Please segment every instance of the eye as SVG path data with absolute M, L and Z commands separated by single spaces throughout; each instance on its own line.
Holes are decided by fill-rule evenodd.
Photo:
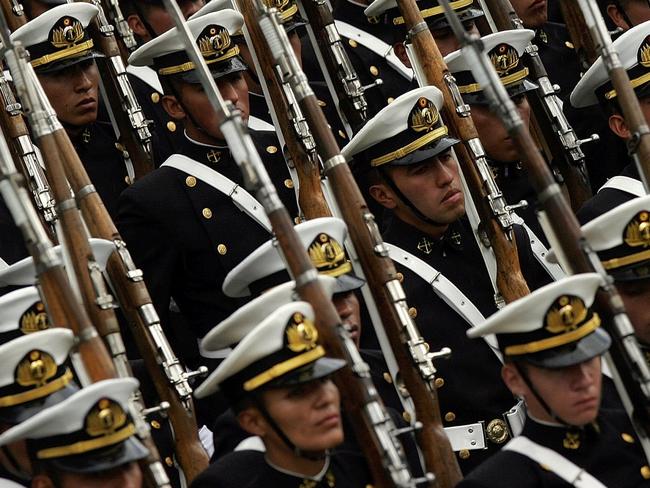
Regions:
M 525 94 L 522 93 L 512 97 L 512 101 L 517 105 L 519 105 L 523 104 L 524 100 L 526 99 Z

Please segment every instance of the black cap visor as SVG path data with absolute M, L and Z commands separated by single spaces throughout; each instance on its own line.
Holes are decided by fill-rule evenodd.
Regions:
M 150 453 L 136 437 L 132 436 L 125 440 L 115 445 L 77 455 L 56 458 L 45 460 L 58 470 L 78 473 L 94 473 L 109 470 L 144 458 Z
M 208 65 L 214 81 L 231 74 L 248 70 L 246 64 L 237 55 L 225 61 L 220 62 Z M 196 70 L 192 68 L 192 70 L 176 75 L 184 82 L 192 84 L 200 84 L 200 79 Z
M 346 293 L 362 288 L 366 281 L 358 277 L 351 272 L 336 277 L 336 282 L 334 290 L 334 294 Z
M 649 260 L 620 268 L 608 270 L 608 274 L 610 274 L 616 282 L 633 282 L 643 280 L 650 280 L 650 260 Z
M 439 30 L 451 28 L 447 20 L 445 14 L 439 16 L 437 15 L 433 18 L 425 19 L 430 30 Z M 459 20 L 464 23 L 475 19 L 484 16 L 483 10 L 476 8 L 468 8 L 460 12 L 458 12 Z
M 43 410 L 58 404 L 79 390 L 78 386 L 72 382 L 65 386 L 65 387 L 42 398 L 18 405 L 4 408 L 0 408 L 0 422 L 11 425 L 16 425 L 32 417 Z
M 506 87 L 509 97 L 513 98 L 526 93 L 537 89 L 538 85 L 527 79 L 523 79 L 522 81 Z M 472 105 L 489 105 L 489 101 L 482 89 L 481 91 L 463 94 L 462 97 L 465 103 Z
M 459 142 L 459 140 L 446 136 L 444 136 L 433 143 L 411 153 L 400 159 L 394 160 L 386 164 L 385 166 L 406 166 L 416 164 L 434 157 L 450 149 L 454 145 Z
M 37 74 L 48 74 L 58 72 L 65 69 L 87 60 L 104 57 L 103 53 L 90 49 L 76 56 L 66 58 L 39 66 L 34 69 Z
M 268 383 L 264 388 L 280 388 L 304 384 L 323 378 L 327 377 L 346 366 L 346 361 L 339 359 L 325 357 L 321 357 L 315 361 L 294 370 Z
M 548 369 L 557 369 L 575 365 L 589 360 L 595 357 L 600 356 L 608 350 L 611 344 L 611 339 L 608 333 L 601 328 L 597 328 L 591 333 L 578 341 L 559 347 L 532 354 L 521 356 L 521 360 L 536 366 Z M 518 360 L 517 355 L 511 358 Z

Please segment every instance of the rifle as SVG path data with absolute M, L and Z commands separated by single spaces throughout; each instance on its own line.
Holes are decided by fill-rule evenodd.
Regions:
M 607 28 L 597 5 L 583 0 L 577 0 L 583 15 L 586 27 L 598 51 L 616 92 L 619 105 L 631 134 L 630 140 L 626 141 L 628 153 L 635 162 L 647 191 L 650 180 L 650 128 L 640 107 L 637 97 L 631 84 L 627 72 L 622 66 L 618 54 L 614 48 Z
M 586 25 L 583 14 L 577 2 L 573 1 L 562 1 L 560 4 L 562 16 L 570 36 L 573 45 L 577 55 L 580 68 L 584 74 L 588 69 L 599 56 L 596 44 L 592 38 Z
M 567 188 L 573 210 L 577 211 L 592 194 L 584 154 L 580 147 L 582 143 L 597 140 L 598 136 L 583 141 L 579 140 L 563 111 L 561 102 L 558 97 L 535 45 L 531 42 L 527 47 L 524 62 L 534 80 L 538 86 L 537 90 L 528 93 L 527 97 L 532 107 L 531 122 L 535 133 L 539 134 L 549 148 L 551 162 L 558 167 Z M 485 0 L 494 21 L 499 30 L 518 29 L 524 29 L 523 23 L 517 15 L 509 0 Z
M 439 486 L 453 486 L 461 477 L 455 457 L 443 429 L 433 380 L 436 372 L 432 360 L 440 354 L 430 353 L 416 326 L 408 314 L 408 306 L 395 269 L 372 216 L 326 122 L 316 98 L 310 88 L 289 45 L 288 39 L 277 18 L 277 14 L 260 3 L 243 0 L 238 3 L 252 18 L 256 18 L 263 34 L 262 42 L 284 80 L 288 81 L 297 97 L 309 124 L 324 165 L 324 171 L 331 184 L 332 191 L 342 217 L 346 221 L 352 241 L 371 289 L 405 385 L 414 401 L 417 416 L 423 425 L 416 433 L 424 456 L 427 470 L 435 473 Z M 448 349 L 441 354 L 448 355 Z
M 261 38 L 261 33 L 255 19 L 251 18 L 250 11 L 243 11 L 243 15 L 247 26 L 244 32 L 247 44 L 252 47 L 251 52 L 255 65 L 255 69 L 262 75 L 258 77 L 271 112 L 272 118 L 279 138 L 286 146 L 290 160 L 295 168 L 299 179 L 298 192 L 298 201 L 301 214 L 308 219 L 331 215 L 321 187 L 319 165 L 315 142 L 311 135 L 303 114 L 288 84 L 278 82 L 272 60 L 260 42 Z
M 395 443 L 391 433 L 395 426 L 385 410 L 371 380 L 368 366 L 359 359 L 356 348 L 342 326 L 336 310 L 320 285 L 318 275 L 293 227 L 292 220 L 279 198 L 238 112 L 233 112 L 232 107 L 224 102 L 208 69 L 192 38 L 178 6 L 173 0 L 164 0 L 165 6 L 175 23 L 178 32 L 193 63 L 234 159 L 240 168 L 247 188 L 252 192 L 264 207 L 286 261 L 288 270 L 296 282 L 296 288 L 301 298 L 311 304 L 316 312 L 319 337 L 332 356 L 346 359 L 349 366 L 336 375 L 335 380 L 342 393 L 345 411 L 350 415 L 361 447 L 368 458 L 370 468 L 377 486 L 383 487 L 400 486 L 413 486 L 410 474 L 404 465 L 402 447 Z M 275 44 L 275 52 L 286 47 Z M 280 25 L 276 24 L 277 28 L 285 32 Z M 261 17 L 260 25 L 266 20 Z
M 448 70 L 441 54 L 414 0 L 398 0 L 397 4 L 404 19 L 410 42 L 417 54 L 419 64 L 429 83 L 437 87 L 443 92 L 444 98 L 445 120 L 451 134 L 462 141 L 463 145 L 458 144 L 454 148 L 474 202 L 495 254 L 497 267 L 497 288 L 507 304 L 528 294 L 529 290 L 520 268 L 512 227 L 513 223 L 511 213 L 515 205 L 509 206 L 506 202 L 492 175 L 475 127 L 471 118 L 470 107 L 463 102 L 454 78 Z
M 114 28 L 107 20 L 99 0 L 80 0 L 94 5 L 99 8 L 99 13 L 91 22 L 89 29 L 96 47 L 103 53 L 105 57 L 96 59 L 105 92 L 105 99 L 119 131 L 119 143 L 126 157 L 132 162 L 136 180 L 153 170 L 153 163 L 151 141 L 151 134 L 148 127 L 149 121 L 147 121 L 131 86 L 114 32 Z
M 41 158 L 37 153 L 22 115 L 22 107 L 15 98 L 11 85 L 4 75 L 4 71 L 0 70 L 0 102 L 5 109 L 0 109 L 0 124 L 8 137 L 7 141 L 15 161 L 19 161 L 19 166 L 27 181 L 39 214 L 51 240 L 55 240 L 54 225 L 56 220 L 55 201 L 51 194 L 49 184 L 41 164 Z
M 32 129 L 44 156 L 47 172 L 57 204 L 57 211 L 64 241 L 69 252 L 78 289 L 90 320 L 74 332 L 82 341 L 89 337 L 93 338 L 95 357 L 84 357 L 85 369 L 91 382 L 113 377 L 117 374 L 132 377 L 115 315 L 112 297 L 107 291 L 100 266 L 96 262 L 87 239 L 86 230 L 66 177 L 64 168 L 66 158 L 78 157 L 43 90 L 28 59 L 28 52 L 18 43 L 12 43 L 4 16 L 0 16 L 0 39 L 4 47 L 4 54 L 21 101 L 29 115 Z M 143 461 L 145 474 L 154 487 L 170 487 L 169 481 L 159 459 L 158 453 L 149 432 L 148 425 L 141 415 L 142 407 L 136 397 L 131 404 L 138 409 L 133 415 L 140 437 L 149 450 L 149 456 Z M 77 192 L 78 197 L 93 189 L 91 185 Z M 98 335 L 98 330 L 111 352 L 110 357 Z M 68 148 L 62 147 L 61 139 L 68 142 Z M 95 343 L 100 340 L 101 347 Z M 91 324 L 96 324 L 97 331 Z
M 332 98 L 337 102 L 337 108 L 348 133 L 348 137 L 352 137 L 367 121 L 367 102 L 364 95 L 364 89 L 343 45 L 342 41 L 335 25 L 330 3 L 325 0 L 302 0 L 298 3 L 308 19 L 307 29 L 324 76 L 332 92 Z
M 0 3 L 0 8 L 2 11 L 12 32 L 26 23 L 28 19 L 27 19 L 22 5 L 19 0 L 2 0 Z
M 137 49 L 138 45 L 134 34 L 123 15 L 119 2 L 119 0 L 103 0 L 102 5 L 111 24 L 115 27 L 118 37 L 118 43 L 123 61 L 126 62 L 130 53 Z
M 646 457 L 650 452 L 650 368 L 635 337 L 633 328 L 625 312 L 622 300 L 611 279 L 604 270 L 596 253 L 588 246 L 577 220 L 548 167 L 536 148 L 527 126 L 522 121 L 517 110 L 500 81 L 492 65 L 480 46 L 480 39 L 467 33 L 446 0 L 441 0 L 446 15 L 456 36 L 463 47 L 463 54 L 470 57 L 473 75 L 483 88 L 490 101 L 491 109 L 499 115 L 516 145 L 528 169 L 532 184 L 544 209 L 544 219 L 552 231 L 549 237 L 554 240 L 554 247 L 567 271 L 574 273 L 596 272 L 603 276 L 603 284 L 596 297 L 596 305 L 603 318 L 602 325 L 612 337 L 613 344 L 610 350 L 617 389 L 638 432 Z

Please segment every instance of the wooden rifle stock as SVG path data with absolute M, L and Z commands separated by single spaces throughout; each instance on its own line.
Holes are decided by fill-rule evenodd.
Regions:
M 28 20 L 26 17 L 22 4 L 17 0 L 0 0 L 0 8 L 3 13 L 6 20 L 11 31 L 12 32 L 25 24 Z
M 516 242 L 511 228 L 506 233 L 490 207 L 487 192 L 471 153 L 471 141 L 478 140 L 478 134 L 471 118 L 460 116 L 456 110 L 457 106 L 447 80 L 449 72 L 428 27 L 411 36 L 411 41 L 417 54 L 420 65 L 427 78 L 427 82 L 439 88 L 444 96 L 445 120 L 452 134 L 464 143 L 454 148 L 477 209 L 490 241 L 496 258 L 497 268 L 497 288 L 507 304 L 528 294 L 529 290 L 520 268 Z M 414 0 L 397 0 L 408 31 L 417 25 L 426 25 Z
M 570 36 L 572 43 L 577 55 L 580 68 L 583 73 L 588 69 L 599 56 L 596 44 L 592 38 L 587 27 L 582 13 L 577 2 L 570 0 L 560 1 L 561 11 L 565 24 Z
M 300 141 L 301 136 L 296 133 L 296 127 L 290 117 L 291 110 L 273 68 L 273 60 L 269 53 L 258 23 L 257 19 L 251 9 L 246 9 L 241 13 L 244 17 L 247 29 L 261 72 L 260 80 L 264 82 L 269 94 L 266 98 L 267 103 L 274 105 L 270 108 L 275 114 L 278 126 L 275 130 L 280 130 L 286 145 L 289 156 L 295 167 L 299 181 L 298 201 L 301 213 L 308 219 L 332 215 L 330 211 L 322 191 L 320 177 L 320 169 L 315 151 L 308 153 L 304 144 Z
M 148 129 L 140 106 L 134 94 L 127 76 L 122 59 L 122 55 L 111 25 L 107 22 L 101 5 L 91 0 L 86 2 L 99 7 L 101 11 L 92 21 L 89 27 L 95 45 L 105 57 L 95 59 L 97 64 L 106 94 L 106 101 L 117 125 L 119 130 L 119 141 L 122 151 L 126 152 L 133 165 L 136 180 L 153 170 L 153 161 L 151 153 L 151 135 Z
M 65 169 L 72 189 L 79 195 L 78 202 L 92 236 L 109 240 L 115 243 L 118 248 L 111 256 L 108 262 L 107 271 L 125 314 L 131 326 L 132 333 L 160 399 L 169 403 L 170 407 L 167 412 L 174 432 L 176 456 L 188 482 L 208 467 L 209 459 L 198 438 L 198 430 L 191 397 L 181 398 L 162 370 L 164 360 L 160 357 L 158 348 L 152 338 L 147 321 L 155 311 L 145 283 L 142 279 L 137 277 L 137 271 L 132 264 L 130 256 L 121 238 L 100 197 L 96 191 L 81 191 L 90 187 L 92 183 L 67 136 L 63 131 L 56 134 L 57 149 L 65 156 Z
M 535 46 L 530 43 L 523 60 L 538 88 L 526 94 L 532 108 L 531 119 L 532 132 L 536 134 L 542 140 L 548 160 L 558 168 L 566 185 L 573 210 L 577 212 L 592 195 L 589 183 L 583 154 L 581 150 L 575 133 L 562 113 L 553 114 L 550 106 L 548 106 L 546 98 L 557 97 L 540 56 Z M 495 24 L 499 30 L 522 29 L 523 25 L 512 5 L 510 0 L 485 0 Z M 562 135 L 568 139 L 569 147 L 565 146 L 555 126 L 561 121 L 552 119 L 562 117 L 566 132 Z M 561 105 L 555 100 L 547 100 L 554 105 L 553 109 L 561 111 Z

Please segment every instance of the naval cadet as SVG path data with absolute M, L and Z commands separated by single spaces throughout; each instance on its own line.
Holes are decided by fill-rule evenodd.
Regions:
M 609 335 L 600 327 L 600 316 L 590 308 L 603 278 L 594 273 L 570 276 L 536 291 L 530 295 L 508 305 L 480 326 L 468 332 L 472 338 L 495 334 L 505 362 L 502 371 L 503 380 L 513 394 L 525 400 L 528 414 L 522 435 L 512 440 L 497 454 L 471 473 L 459 484 L 459 488 L 477 487 L 514 488 L 586 486 L 595 487 L 615 486 L 619 488 L 649 486 L 650 468 L 624 411 L 600 408 L 602 374 L 600 357 L 607 352 L 611 342 Z
M 171 116 L 183 122 L 186 128 L 182 147 L 157 170 L 143 178 L 123 193 L 117 223 L 136 263 L 143 271 L 154 303 L 169 337 L 178 348 L 178 356 L 193 368 L 204 362 L 198 353 L 198 339 L 245 302 L 227 297 L 221 292 L 221 285 L 227 273 L 254 249 L 270 237 L 270 226 L 260 203 L 244 190 L 242 176 L 227 146 L 214 113 L 176 31 L 172 29 L 146 44 L 130 57 L 131 64 L 153 66 L 164 84 L 163 105 Z M 230 36 L 242 28 L 243 18 L 234 10 L 225 10 L 190 20 L 187 24 L 206 61 L 223 97 L 239 110 L 244 120 L 248 117 L 248 90 L 241 73 L 246 69 Z M 251 135 L 278 191 L 292 217 L 298 218 L 293 184 L 273 133 L 252 131 Z M 190 325 L 178 331 L 169 330 L 168 317 L 171 297 Z
M 342 152 L 347 157 L 354 157 L 357 174 L 365 173 L 362 184 L 366 184 L 372 197 L 393 213 L 389 228 L 384 235 L 391 257 L 395 262 L 410 306 L 409 313 L 416 321 L 424 338 L 434 351 L 449 346 L 452 350 L 451 359 L 437 364 L 439 375 L 436 380 L 445 427 L 455 427 L 459 437 L 450 437 L 454 449 L 459 452 L 461 469 L 466 472 L 487 456 L 497 450 L 508 438 L 508 429 L 516 430 L 516 417 L 522 414 L 511 394 L 501 383 L 499 359 L 489 343 L 474 343 L 465 337 L 466 328 L 477 324 L 496 311 L 494 289 L 470 225 L 464 217 L 465 210 L 458 166 L 449 150 L 458 141 L 447 136 L 447 128 L 441 121 L 439 110 L 442 105 L 442 94 L 434 87 L 424 87 L 411 91 L 394 101 L 367 124 Z M 521 266 L 530 287 L 534 288 L 549 280 L 534 261 L 524 229 L 515 225 L 514 229 Z M 512 426 L 508 426 L 502 415 L 513 407 Z M 467 431 L 480 433 L 478 440 L 462 437 Z
M 539 239 L 547 241 L 537 218 L 537 199 L 536 194 L 529 181 L 528 172 L 521 162 L 519 152 L 500 117 L 490 109 L 490 103 L 481 85 L 477 82 L 472 73 L 469 59 L 458 50 L 446 56 L 445 61 L 449 70 L 454 76 L 464 102 L 470 106 L 472 118 L 482 145 L 496 181 L 508 204 L 514 206 L 523 200 L 527 202 L 527 207 L 517 208 L 516 212 Z M 539 88 L 529 78 L 529 72 L 521 58 L 527 46 L 534 37 L 534 32 L 527 29 L 503 31 L 487 35 L 481 38 L 485 51 L 510 98 L 515 105 L 524 125 L 529 126 L 531 108 L 525 93 Z
M 219 391 L 229 400 L 243 429 L 260 438 L 264 444 L 265 452 L 251 450 L 234 452 L 220 459 L 192 482 L 192 488 L 219 486 L 223 487 L 256 486 L 293 487 L 304 486 L 323 487 L 353 487 L 366 486 L 371 479 L 364 458 L 358 453 L 340 453 L 335 450 L 344 440 L 340 406 L 340 393 L 329 377 L 345 365 L 345 361 L 326 357 L 326 351 L 318 342 L 318 332 L 314 324 L 314 311 L 308 303 L 297 301 L 280 307 L 249 333 L 205 382 L 196 389 L 195 396 L 200 397 Z
M 599 5 L 604 17 L 609 19 L 620 31 L 625 31 L 644 22 L 650 20 L 650 5 L 647 0 L 600 0 Z
M 0 324 L 0 339 L 14 336 L 14 331 L 21 335 L 0 345 L 0 354 L 3 359 L 0 365 L 0 434 L 31 418 L 44 409 L 56 405 L 72 395 L 79 388 L 75 385 L 73 374 L 67 363 L 68 354 L 74 343 L 74 335 L 70 330 L 59 328 L 35 332 L 26 324 L 29 310 L 16 314 L 15 306 L 19 305 L 18 312 L 24 308 L 24 299 L 9 305 L 3 300 L 3 314 L 11 315 L 14 320 Z M 33 472 L 24 441 L 17 440 L 9 444 L 0 446 L 0 487 L 5 478 L 28 486 Z
M 28 455 L 33 467 L 34 474 L 31 488 L 142 488 L 142 474 L 138 462 L 147 456 L 148 452 L 135 435 L 135 427 L 128 411 L 128 403 L 138 386 L 137 380 L 130 378 L 105 380 L 89 385 L 56 404 L 35 414 L 0 435 L 0 445 L 4 446 L 20 440 L 26 441 Z
M 630 141 L 631 132 L 622 114 L 616 91 L 613 87 L 601 57 L 596 60 L 571 93 L 571 103 L 576 107 L 599 105 L 608 119 L 609 129 L 622 141 Z M 622 67 L 626 69 L 643 114 L 646 120 L 650 120 L 650 83 L 648 76 L 650 69 L 650 20 L 627 31 L 613 42 L 613 47 L 619 54 Z M 586 222 L 603 213 L 603 209 L 610 209 L 624 202 L 647 193 L 641 181 L 637 165 L 626 156 L 619 164 L 622 168 L 620 172 L 609 179 L 600 189 L 594 197 L 586 202 L 577 214 L 580 222 Z
M 94 59 L 102 55 L 95 48 L 87 30 L 89 24 L 99 11 L 94 5 L 74 3 L 61 5 L 53 8 L 16 30 L 11 36 L 12 41 L 20 41 L 30 52 L 30 62 L 61 123 L 69 136 L 94 186 L 111 216 L 115 217 L 118 195 L 128 186 L 133 170 L 116 147 L 116 137 L 111 124 L 97 121 L 99 102 L 99 73 Z

